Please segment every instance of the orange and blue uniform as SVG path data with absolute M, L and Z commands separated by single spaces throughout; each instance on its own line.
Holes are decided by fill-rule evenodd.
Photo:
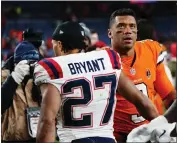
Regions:
M 163 114 L 164 109 L 163 108 L 163 101 L 167 96 L 174 88 L 168 78 L 165 72 L 163 62 L 165 54 L 164 51 L 164 47 L 157 42 L 152 40 L 145 40 L 143 41 L 137 41 L 134 46 L 135 54 L 134 56 L 126 57 L 121 58 L 122 62 L 123 72 L 128 76 L 130 80 L 132 80 L 138 89 L 148 96 L 157 108 L 159 112 L 159 114 Z M 114 117 L 114 134 L 117 139 L 120 133 L 122 133 L 128 135 L 129 132 L 133 129 L 139 126 L 148 122 L 149 121 L 145 120 L 142 116 L 140 116 L 135 106 L 129 102 L 124 98 L 120 95 L 118 95 L 116 109 Z

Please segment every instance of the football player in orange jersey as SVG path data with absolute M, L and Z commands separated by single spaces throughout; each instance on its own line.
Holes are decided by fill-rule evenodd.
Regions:
M 123 70 L 126 75 L 133 81 L 137 88 L 149 97 L 154 104 L 156 96 L 160 95 L 164 103 L 166 108 L 167 108 L 172 104 L 174 100 L 176 95 L 176 91 L 167 77 L 164 68 L 163 60 L 164 58 L 164 54 L 163 50 L 161 46 L 158 42 L 152 40 L 136 41 L 137 37 L 137 31 L 136 16 L 134 12 L 130 9 L 120 9 L 113 12 L 110 18 L 110 27 L 108 31 L 108 35 L 111 41 L 112 48 L 120 54 L 122 61 Z M 118 95 L 118 99 L 116 107 L 115 115 L 114 120 L 114 134 L 118 142 L 126 142 L 127 135 L 132 129 L 148 122 L 148 121 L 143 118 L 137 111 L 134 105 L 129 102 L 124 98 L 120 95 Z
M 151 22 L 152 21 L 150 21 L 146 19 L 140 19 L 139 21 L 138 19 L 137 26 L 138 31 L 137 34 L 137 39 L 138 41 L 143 40 L 149 39 L 156 40 L 157 40 L 157 34 L 155 28 Z M 161 115 L 164 113 L 164 108 L 162 107 L 164 107 L 162 99 L 160 95 L 158 94 L 157 94 L 154 100 L 154 103 L 158 110 Z M 173 85 L 174 85 L 173 82 L 172 74 L 168 66 L 166 57 L 165 55 L 164 61 L 164 65 L 165 71 L 167 75 L 168 78 Z M 167 49 L 162 43 L 162 49 L 167 56 Z

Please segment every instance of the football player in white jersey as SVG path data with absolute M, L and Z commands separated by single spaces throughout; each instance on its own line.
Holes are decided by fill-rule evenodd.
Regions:
M 134 85 L 121 71 L 121 63 L 119 55 L 114 50 L 103 50 L 84 53 L 85 46 L 84 39 L 85 34 L 83 29 L 77 22 L 65 22 L 57 27 L 53 34 L 53 47 L 56 57 L 41 60 L 36 66 L 34 71 L 35 83 L 40 86 L 42 96 L 41 111 L 40 119 L 38 124 L 37 137 L 37 143 L 48 142 L 54 142 L 56 133 L 55 118 L 57 117 L 57 134 L 60 138 L 60 142 L 85 143 L 104 143 L 102 142 L 111 143 L 116 143 L 113 133 L 113 121 L 116 99 L 116 92 L 118 92 L 137 107 L 142 116 L 149 120 L 159 116 L 156 109 L 148 98 L 139 91 Z

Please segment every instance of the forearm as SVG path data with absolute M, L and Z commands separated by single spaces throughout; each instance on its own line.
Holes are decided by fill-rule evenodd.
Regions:
M 2 83 L 1 91 L 2 97 L 1 95 L 2 99 L 2 104 L 1 108 L 2 106 L 1 114 L 3 114 L 7 108 L 8 109 L 10 107 L 13 101 L 13 97 L 17 88 L 18 85 L 12 77 L 11 74 L 10 77 L 9 75 L 3 84 Z
M 146 119 L 150 121 L 151 120 L 159 116 L 158 112 L 154 105 L 151 103 L 149 99 L 145 101 L 140 102 L 142 103 L 137 103 L 136 106 L 137 109 L 140 114 Z
M 174 101 L 175 100 L 166 100 L 165 102 L 164 100 L 164 105 L 167 110 L 170 106 L 171 106 Z
M 177 122 L 176 125 L 174 129 L 172 130 L 171 135 L 173 137 L 177 137 Z
M 167 119 L 169 123 L 177 122 L 177 98 L 166 112 L 164 115 Z
M 163 99 L 164 104 L 167 110 L 169 107 L 170 107 L 176 98 L 177 97 L 176 94 L 176 90 L 172 90 L 165 98 L 166 99 Z
M 44 143 L 50 142 L 54 142 L 55 140 L 56 131 L 54 130 L 56 130 L 55 125 L 55 120 L 51 121 L 44 120 L 39 122 L 37 134 L 36 143 L 40 143 L 44 142 L 42 143 L 46 142 Z

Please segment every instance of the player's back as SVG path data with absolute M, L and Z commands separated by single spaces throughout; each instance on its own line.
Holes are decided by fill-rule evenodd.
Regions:
M 109 50 L 102 50 L 100 51 L 95 51 L 86 53 L 72 54 L 65 56 L 57 57 L 53 58 L 45 59 L 39 62 L 40 66 L 44 68 L 48 75 L 49 80 L 45 79 L 47 83 L 50 83 L 57 87 L 61 95 L 62 102 L 60 110 L 60 114 L 58 120 L 57 128 L 57 133 L 59 136 L 61 141 L 68 142 L 72 140 L 81 138 L 97 136 L 104 137 L 114 138 L 113 133 L 113 117 L 115 108 L 116 98 L 115 94 L 116 92 L 119 77 L 121 70 L 120 59 L 116 52 Z

